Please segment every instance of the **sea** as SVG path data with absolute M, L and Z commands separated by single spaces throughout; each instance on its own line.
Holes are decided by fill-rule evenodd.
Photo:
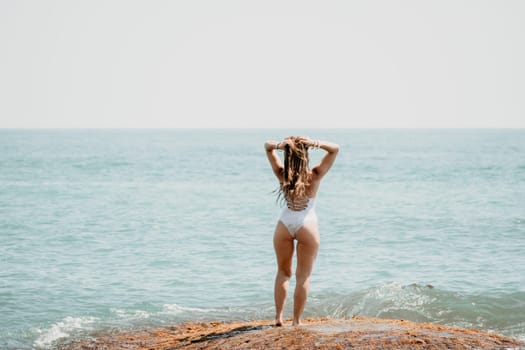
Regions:
M 278 182 L 272 172 L 264 151 L 263 142 L 296 135 L 335 142 L 341 146 L 335 165 L 323 179 L 316 201 L 321 243 L 313 273 L 304 316 L 348 318 L 361 316 L 411 320 L 479 329 L 525 339 L 525 129 L 0 129 L 0 349 L 52 349 L 58 345 L 99 332 L 167 327 L 186 321 L 274 319 L 273 284 L 276 268 L 272 237 L 281 207 L 277 199 Z M 285 310 L 285 318 L 292 317 L 293 277 Z M 314 166 L 326 152 L 311 149 L 309 165 Z

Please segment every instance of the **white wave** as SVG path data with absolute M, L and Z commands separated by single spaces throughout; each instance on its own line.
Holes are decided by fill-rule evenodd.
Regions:
M 221 310 L 209 308 L 211 309 L 207 309 L 199 308 L 187 307 L 181 306 L 177 304 L 164 304 L 163 307 L 162 313 L 166 314 L 177 315 L 183 314 L 186 313 L 199 313 L 204 314 L 216 312 L 220 311 Z
M 425 310 L 426 305 L 431 304 L 435 299 L 421 292 L 428 287 L 419 286 L 415 285 L 407 286 L 395 283 L 389 283 L 378 287 L 370 289 L 361 295 L 359 302 L 353 308 L 352 312 L 355 314 L 370 314 L 378 317 L 386 313 L 393 312 L 400 310 L 411 310 L 427 317 Z
M 110 311 L 118 316 L 118 317 L 126 319 L 146 319 L 151 318 L 152 314 L 146 311 L 142 310 L 138 310 L 128 311 L 121 309 L 115 308 L 111 308 Z
M 85 330 L 91 330 L 90 325 L 96 321 L 96 318 L 92 317 L 76 317 L 78 318 L 68 316 L 62 320 L 52 325 L 49 329 L 39 330 L 38 331 L 41 335 L 35 340 L 34 345 L 39 348 L 49 348 L 52 344 L 52 343 L 61 338 L 68 337 L 72 331 L 84 329 Z

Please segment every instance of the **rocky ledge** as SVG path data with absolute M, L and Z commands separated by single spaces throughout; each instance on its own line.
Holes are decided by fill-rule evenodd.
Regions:
M 497 334 L 476 330 L 426 323 L 416 323 L 404 320 L 394 320 L 358 317 L 350 319 L 317 318 L 305 320 L 303 325 L 296 327 L 289 325 L 275 327 L 271 321 L 262 320 L 235 322 L 183 323 L 167 328 L 136 331 L 129 333 L 115 333 L 95 334 L 91 337 L 72 341 L 58 346 L 59 350 L 122 349 L 152 350 L 199 349 L 248 349 L 252 350 L 267 349 L 437 349 L 525 349 L 525 342 Z

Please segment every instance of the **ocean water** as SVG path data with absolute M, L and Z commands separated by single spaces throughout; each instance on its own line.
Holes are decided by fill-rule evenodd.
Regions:
M 342 145 L 337 161 L 322 183 L 317 200 L 322 245 L 314 269 L 305 317 L 350 317 L 354 315 L 404 319 L 472 327 L 525 339 L 525 130 L 480 129 L 418 130 L 189 130 L 0 130 L 0 349 L 49 349 L 62 342 L 97 331 L 164 326 L 187 320 L 273 319 L 273 282 L 275 270 L 272 235 L 280 208 L 273 191 L 278 187 L 264 154 L 263 141 L 298 134 L 334 141 Z M 319 161 L 323 151 L 311 151 L 311 163 Z M 285 315 L 291 316 L 291 297 Z

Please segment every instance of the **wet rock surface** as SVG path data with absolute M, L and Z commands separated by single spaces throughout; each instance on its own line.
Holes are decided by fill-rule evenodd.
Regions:
M 188 322 L 160 329 L 143 330 L 124 333 L 104 333 L 58 345 L 58 350 L 125 349 L 149 350 L 202 349 L 323 349 L 521 349 L 525 349 L 525 342 L 502 335 L 475 330 L 427 323 L 416 323 L 404 320 L 393 320 L 358 317 L 350 319 L 317 318 L 305 320 L 303 325 L 296 327 L 291 326 L 289 322 L 282 327 L 275 327 L 272 321 L 263 320 L 232 322 Z

